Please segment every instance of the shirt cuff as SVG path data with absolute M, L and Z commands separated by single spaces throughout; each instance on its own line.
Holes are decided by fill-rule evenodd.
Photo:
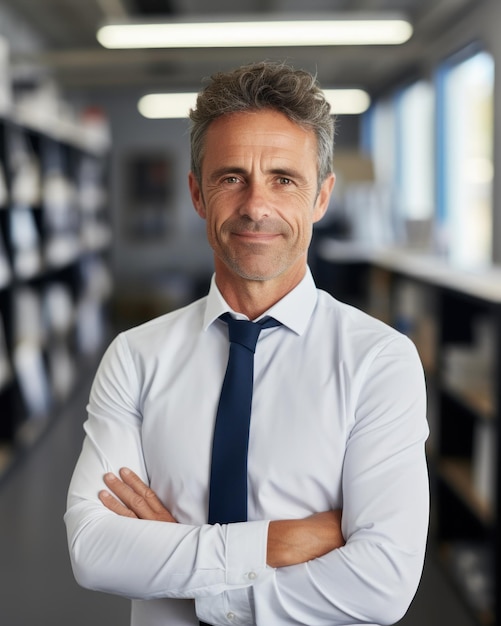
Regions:
M 269 521 L 254 521 L 228 524 L 226 528 L 226 583 L 231 586 L 246 586 L 255 584 L 258 580 L 268 569 L 266 564 L 268 529 Z
M 274 570 L 266 565 L 267 542 L 269 521 L 257 521 L 255 522 L 234 523 L 226 525 L 226 578 L 227 590 L 219 594 L 199 597 L 195 598 L 196 612 L 198 618 L 210 624 L 219 624 L 223 626 L 247 626 L 254 623 L 254 610 L 251 589 L 255 584 L 261 583 L 274 574 Z

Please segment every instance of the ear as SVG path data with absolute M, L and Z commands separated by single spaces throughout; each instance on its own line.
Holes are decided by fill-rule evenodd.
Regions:
M 330 198 L 335 185 L 336 178 L 334 173 L 331 173 L 324 181 L 322 184 L 315 203 L 313 215 L 313 222 L 316 223 L 323 217 L 329 205 Z
M 199 184 L 194 174 L 190 170 L 189 175 L 189 180 L 188 180 L 191 197 L 193 205 L 198 215 L 204 219 L 206 218 L 206 214 L 205 207 L 203 200 L 202 192 L 200 188 Z

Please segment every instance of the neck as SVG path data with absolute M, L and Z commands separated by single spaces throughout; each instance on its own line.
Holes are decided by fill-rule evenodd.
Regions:
M 256 319 L 296 287 L 304 277 L 306 270 L 305 266 L 302 272 L 297 272 L 293 274 L 266 280 L 251 280 L 233 275 L 229 277 L 223 272 L 219 274 L 216 268 L 216 283 L 225 300 L 234 311 L 244 314 L 251 320 Z

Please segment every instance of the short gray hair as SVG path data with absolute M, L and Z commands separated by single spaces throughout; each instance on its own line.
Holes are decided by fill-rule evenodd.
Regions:
M 332 163 L 334 144 L 334 120 L 328 103 L 314 76 L 303 70 L 297 70 L 283 63 L 269 62 L 261 62 L 238 68 L 229 72 L 219 72 L 211 76 L 208 85 L 199 93 L 195 109 L 190 110 L 191 128 L 191 169 L 198 182 L 201 183 L 201 169 L 204 152 L 206 134 L 209 126 L 216 119 L 226 114 L 267 109 L 279 111 L 294 123 L 314 131 L 317 138 L 317 150 L 318 162 L 317 166 L 319 187 L 332 171 Z

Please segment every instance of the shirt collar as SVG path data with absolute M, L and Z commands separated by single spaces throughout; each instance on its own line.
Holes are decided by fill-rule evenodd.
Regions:
M 268 316 L 272 316 L 298 335 L 303 334 L 315 307 L 317 299 L 317 290 L 311 272 L 308 266 L 304 277 L 296 287 L 264 313 L 259 319 Z M 228 312 L 241 319 L 247 319 L 243 314 L 235 313 L 227 303 L 216 285 L 215 274 L 212 278 L 204 316 L 204 330 L 208 329 L 211 324 L 224 313 Z

